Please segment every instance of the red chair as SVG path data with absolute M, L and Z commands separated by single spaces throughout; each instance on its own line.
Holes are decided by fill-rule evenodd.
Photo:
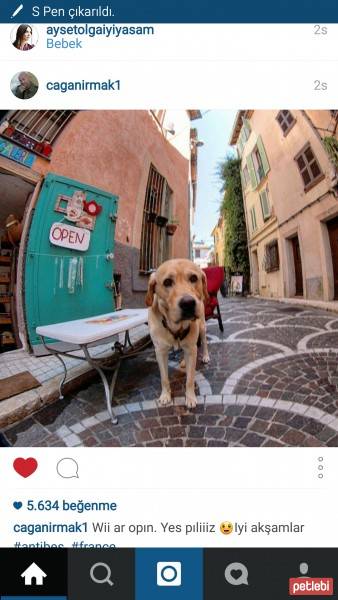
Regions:
M 224 282 L 224 268 L 216 266 L 214 267 L 208 267 L 203 269 L 207 279 L 207 287 L 209 295 L 209 299 L 205 304 L 205 319 L 208 320 L 211 318 L 216 318 L 218 321 L 219 327 L 222 333 L 224 331 L 220 309 L 218 301 L 217 294 L 221 287 Z

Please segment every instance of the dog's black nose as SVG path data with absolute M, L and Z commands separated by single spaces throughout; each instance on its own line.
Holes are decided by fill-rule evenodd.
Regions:
M 195 316 L 196 301 L 192 296 L 188 295 L 183 295 L 179 302 L 179 306 L 181 309 L 184 316 Z

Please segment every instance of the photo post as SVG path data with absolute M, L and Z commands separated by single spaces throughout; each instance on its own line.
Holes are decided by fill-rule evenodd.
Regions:
M 0 101 L 0 395 L 1 563 L 0 600 L 122 600 L 285 600 L 293 596 L 338 597 L 337 503 L 338 499 L 338 140 L 337 15 L 335 3 L 273 6 L 265 2 L 228 6 L 186 2 L 180 5 L 106 3 L 36 3 L 24 0 L 0 9 L 2 71 Z

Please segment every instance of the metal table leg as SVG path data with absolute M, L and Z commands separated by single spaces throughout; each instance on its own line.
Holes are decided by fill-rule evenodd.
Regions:
M 44 336 L 40 336 L 42 340 L 43 346 L 58 359 L 61 363 L 63 367 L 64 373 L 63 377 L 59 384 L 59 398 L 60 400 L 64 399 L 63 390 L 63 386 L 67 378 L 68 373 L 67 370 L 67 366 L 61 355 L 54 349 L 49 347 L 46 342 Z
M 112 401 L 119 371 L 123 359 L 130 358 L 136 356 L 151 344 L 151 338 L 147 339 L 145 343 L 140 347 L 136 349 L 131 342 L 129 334 L 126 330 L 124 344 L 119 344 L 116 346 L 117 360 L 113 366 L 106 365 L 107 358 L 95 358 L 90 355 L 87 345 L 80 345 L 79 347 L 85 356 L 72 355 L 72 351 L 61 351 L 51 347 L 47 344 L 43 336 L 40 336 L 43 344 L 48 352 L 56 356 L 63 366 L 64 374 L 59 386 L 60 399 L 63 399 L 63 389 L 67 376 L 67 366 L 62 356 L 73 358 L 87 362 L 99 374 L 104 387 L 106 403 L 107 408 L 112 424 L 116 425 L 118 420 L 113 413 Z M 113 372 L 110 385 L 105 371 Z M 125 349 L 129 347 L 133 350 L 129 353 L 124 353 Z
M 99 374 L 101 378 L 104 388 L 107 408 L 112 424 L 114 425 L 118 424 L 118 420 L 113 413 L 112 406 L 112 400 L 117 379 L 118 374 L 121 364 L 121 359 L 119 359 L 114 367 L 114 371 L 110 386 L 108 380 L 103 368 L 90 356 L 87 346 L 81 346 L 84 353 L 87 361 Z
M 62 389 L 67 377 L 67 367 L 65 362 L 62 357 L 58 354 L 55 354 L 56 358 L 62 363 L 64 371 L 64 375 L 62 379 L 59 384 L 59 398 L 60 400 L 64 399 L 63 390 L 64 389 Z

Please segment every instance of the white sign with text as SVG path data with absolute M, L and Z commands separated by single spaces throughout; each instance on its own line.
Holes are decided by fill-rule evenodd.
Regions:
M 80 251 L 84 251 L 88 250 L 90 241 L 90 231 L 85 229 L 62 223 L 54 223 L 51 227 L 49 239 L 52 244 L 57 246 Z

